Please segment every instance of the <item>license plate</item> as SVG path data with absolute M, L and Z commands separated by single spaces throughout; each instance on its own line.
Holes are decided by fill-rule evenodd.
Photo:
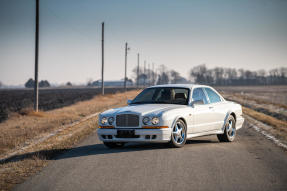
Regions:
M 117 137 L 120 138 L 133 138 L 135 135 L 135 130 L 117 130 Z

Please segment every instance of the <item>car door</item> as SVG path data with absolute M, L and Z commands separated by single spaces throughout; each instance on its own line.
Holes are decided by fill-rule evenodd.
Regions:
M 210 127 L 212 122 L 210 117 L 212 114 L 210 109 L 209 108 L 209 103 L 203 88 L 195 88 L 192 93 L 192 101 L 195 102 L 193 101 L 203 100 L 204 103 L 201 105 L 193 105 L 193 110 L 191 118 L 192 122 L 191 134 L 192 133 L 197 133 L 209 131 L 212 128 Z
M 224 120 L 226 116 L 227 110 L 227 108 L 224 101 L 213 89 L 206 87 L 204 90 L 208 98 L 209 102 L 209 107 L 211 114 L 210 116 L 209 114 L 210 121 L 211 121 L 213 125 L 211 126 L 210 130 L 220 130 L 223 126 Z

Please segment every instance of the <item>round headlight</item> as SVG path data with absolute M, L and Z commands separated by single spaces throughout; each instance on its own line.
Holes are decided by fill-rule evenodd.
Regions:
M 110 117 L 108 118 L 108 122 L 111 126 L 112 125 L 114 121 L 114 117 Z
M 103 117 L 101 120 L 101 124 L 105 125 L 107 122 L 108 121 L 106 117 Z
M 147 125 L 148 124 L 150 120 L 149 117 L 144 117 L 142 122 L 143 122 L 144 125 Z
M 159 122 L 159 118 L 157 117 L 153 117 L 151 121 L 153 125 L 157 125 Z

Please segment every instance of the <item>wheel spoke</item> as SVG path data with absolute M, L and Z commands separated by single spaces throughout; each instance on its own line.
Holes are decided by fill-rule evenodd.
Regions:
M 177 134 L 175 137 L 176 138 L 174 138 L 176 143 L 177 143 L 179 138 Z

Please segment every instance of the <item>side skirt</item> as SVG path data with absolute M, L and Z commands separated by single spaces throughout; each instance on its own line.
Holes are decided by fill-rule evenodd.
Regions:
M 192 139 L 190 138 L 205 136 L 210 135 L 221 134 L 225 133 L 221 130 L 211 130 L 213 131 L 208 131 L 197 133 L 192 133 L 187 135 L 187 139 Z

